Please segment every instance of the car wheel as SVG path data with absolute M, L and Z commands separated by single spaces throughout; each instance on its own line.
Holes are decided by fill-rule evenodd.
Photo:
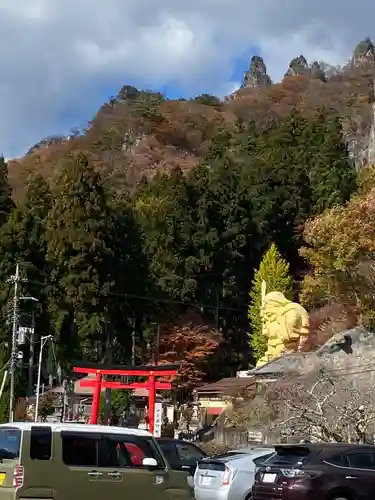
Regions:
M 244 499 L 247 500 L 251 500 L 252 498 L 252 494 L 251 493 Z

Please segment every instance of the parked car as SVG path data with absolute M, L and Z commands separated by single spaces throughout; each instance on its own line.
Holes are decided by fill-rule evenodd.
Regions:
M 123 498 L 155 500 L 192 500 L 193 494 L 186 480 L 187 474 L 172 470 L 166 462 L 153 436 L 147 431 L 117 427 L 94 425 L 79 425 L 75 423 L 56 423 L 51 424 L 22 422 L 16 422 L 7 424 L 0 424 L 0 500 L 17 500 L 31 498 L 53 500 L 75 499 L 80 498 L 122 500 Z
M 198 461 L 207 456 L 199 447 L 194 444 L 187 441 L 177 439 L 165 438 L 158 438 L 157 441 L 162 451 L 170 466 L 173 470 L 182 471 L 189 473 L 188 480 L 189 485 L 193 488 L 193 478 L 197 465 Z
M 276 499 L 281 500 L 309 500 L 313 499 L 328 500 L 373 500 L 375 496 L 375 446 L 367 445 L 341 444 L 300 444 L 298 445 L 281 445 L 275 447 L 275 453 L 258 468 L 254 483 L 252 500 Z
M 255 474 L 255 469 L 275 452 L 273 448 L 250 448 L 248 449 L 232 451 L 218 457 L 212 458 L 206 458 L 199 461 L 194 478 L 194 491 L 196 500 L 249 500 L 251 497 L 251 492 Z

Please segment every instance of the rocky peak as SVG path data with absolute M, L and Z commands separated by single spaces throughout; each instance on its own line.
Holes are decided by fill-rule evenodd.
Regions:
M 259 90 L 270 87 L 272 83 L 271 79 L 267 73 L 267 69 L 262 57 L 258 56 L 253 56 L 251 60 L 250 66 L 248 71 L 244 75 L 243 87 L 249 88 L 253 88 Z
M 288 70 L 285 75 L 285 77 L 292 76 L 305 76 L 310 75 L 310 69 L 306 59 L 303 55 L 300 55 L 300 56 L 293 59 L 290 63 Z
M 366 38 L 357 45 L 354 52 L 352 61 L 354 65 L 361 65 L 364 63 L 369 63 L 375 66 L 375 48 L 370 38 Z
M 320 80 L 324 82 L 326 81 L 326 77 L 325 72 L 320 63 L 315 60 L 310 67 L 306 59 L 302 54 L 291 61 L 287 72 L 285 73 L 285 77 L 303 76 L 307 76 L 315 80 Z
M 315 61 L 314 61 L 311 66 L 310 71 L 310 75 L 312 79 L 316 80 L 320 80 L 324 82 L 326 81 L 326 77 L 324 69 L 321 66 L 319 62 Z
M 136 97 L 138 97 L 139 92 L 137 88 L 133 86 L 129 85 L 124 85 L 119 92 L 117 96 L 117 100 L 121 101 L 125 101 L 129 102 L 133 101 Z

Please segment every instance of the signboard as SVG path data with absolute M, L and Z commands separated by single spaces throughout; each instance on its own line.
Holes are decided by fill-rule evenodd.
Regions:
M 162 419 L 162 403 L 160 402 L 156 402 L 155 405 L 155 412 L 154 431 L 154 437 L 161 437 Z

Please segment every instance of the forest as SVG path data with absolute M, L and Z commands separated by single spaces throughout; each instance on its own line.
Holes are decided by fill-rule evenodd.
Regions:
M 119 186 L 109 180 L 93 155 L 73 148 L 59 160 L 52 180 L 33 170 L 25 183 L 23 196 L 15 195 L 8 178 L 12 171 L 3 158 L 0 169 L 0 261 L 2 366 L 9 358 L 13 290 L 12 277 L 18 262 L 21 275 L 21 295 L 38 301 L 19 301 L 18 325 L 30 326 L 31 317 L 35 319 L 36 351 L 40 336 L 52 334 L 54 341 L 46 356 L 45 381 L 48 373 L 68 375 L 75 359 L 131 365 L 133 353 L 137 364 L 152 362 L 155 351 L 156 331 L 160 331 L 159 362 L 180 362 L 181 367 L 175 381 L 176 390 L 184 398 L 198 382 L 234 375 L 237 370 L 251 367 L 258 355 L 252 341 L 252 323 L 248 318 L 254 272 L 272 243 L 288 265 L 289 297 L 302 301 L 311 310 L 335 302 L 356 307 L 359 317 L 370 319 L 368 294 L 360 298 L 348 284 L 347 277 L 365 253 L 374 251 L 370 206 L 373 211 L 372 168 L 367 168 L 358 174 L 348 152 L 339 115 L 324 106 L 310 115 L 293 106 L 283 117 L 262 123 L 238 117 L 232 127 L 217 125 L 196 162 L 188 171 L 177 165 L 167 172 L 160 171 L 153 176 L 142 175 L 136 184 Z M 26 395 L 28 352 L 27 341 L 17 374 L 17 397 Z M 367 218 L 362 225 L 356 223 L 365 213 Z M 136 348 L 132 354 L 133 334 Z

